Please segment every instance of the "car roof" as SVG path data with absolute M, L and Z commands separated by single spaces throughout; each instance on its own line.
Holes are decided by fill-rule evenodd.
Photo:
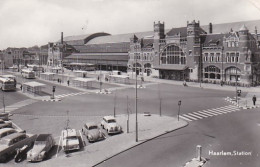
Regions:
M 87 122 L 85 125 L 89 127 L 92 126 L 97 126 L 97 124 L 93 122 Z
M 39 134 L 36 139 L 36 141 L 46 141 L 46 139 L 50 136 L 52 135 L 50 134 Z
M 66 129 L 62 131 L 63 137 L 72 136 L 77 136 L 76 131 L 75 129 Z
M 104 116 L 104 119 L 108 120 L 115 119 L 115 117 L 113 116 Z
M 13 133 L 11 134 L 6 136 L 1 139 L 1 140 L 5 140 L 8 141 L 14 139 L 12 138 L 16 138 L 22 136 L 27 136 L 23 133 Z
M 15 130 L 16 131 L 15 129 L 11 128 L 2 128 L 4 129 L 0 129 L 0 134 L 11 130 Z
M 9 126 L 9 124 L 7 123 L 2 123 L 4 124 L 0 124 L 0 128 L 7 126 Z

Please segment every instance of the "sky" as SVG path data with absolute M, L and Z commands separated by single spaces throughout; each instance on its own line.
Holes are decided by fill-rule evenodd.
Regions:
M 37 45 L 39 46 L 47 44 L 49 42 L 59 41 L 61 32 L 66 36 L 89 34 L 99 32 L 104 32 L 112 34 L 117 34 L 148 31 L 153 31 L 153 22 L 158 21 L 165 22 L 165 28 L 168 29 L 175 27 L 179 27 L 186 26 L 187 21 L 200 20 L 200 25 L 206 25 L 210 22 L 214 24 L 232 22 L 252 20 L 260 20 L 260 0 L 0 0 L 0 50 L 10 47 L 29 47 Z

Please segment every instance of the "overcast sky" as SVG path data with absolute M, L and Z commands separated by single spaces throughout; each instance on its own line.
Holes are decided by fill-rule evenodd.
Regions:
M 200 20 L 201 25 L 205 25 L 212 21 L 213 24 L 221 23 L 260 19 L 260 0 L 0 0 L 0 18 L 1 22 L 0 31 L 0 49 L 5 49 L 8 47 L 28 47 L 36 45 L 43 45 L 53 41 L 57 41 L 60 37 L 60 33 L 64 31 L 64 36 L 68 36 L 86 34 L 98 32 L 105 32 L 115 34 L 148 31 L 153 30 L 153 21 L 164 21 L 167 29 L 174 27 L 186 26 L 187 21 L 196 20 Z

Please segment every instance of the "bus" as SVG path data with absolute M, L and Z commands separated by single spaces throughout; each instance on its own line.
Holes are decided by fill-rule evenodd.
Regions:
M 29 79 L 35 79 L 35 72 L 29 69 L 24 69 L 21 71 L 22 77 Z
M 44 68 L 38 65 L 27 65 L 28 68 L 35 72 L 39 72 L 37 71 L 43 72 L 44 70 Z
M 0 89 L 3 91 L 12 90 L 16 90 L 16 80 L 12 79 L 13 78 L 0 77 Z

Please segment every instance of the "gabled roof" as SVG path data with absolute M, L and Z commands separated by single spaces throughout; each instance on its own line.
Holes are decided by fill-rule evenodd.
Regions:
M 168 36 L 172 36 L 180 34 L 180 36 L 184 36 L 182 37 L 187 36 L 187 27 L 181 27 L 179 28 L 173 28 L 167 33 L 165 34 Z
M 208 35 L 203 35 L 201 39 L 203 41 L 200 41 L 204 44 L 202 45 L 206 47 L 209 46 L 222 46 L 223 42 L 223 37 L 226 35 L 224 34 L 206 34 Z

